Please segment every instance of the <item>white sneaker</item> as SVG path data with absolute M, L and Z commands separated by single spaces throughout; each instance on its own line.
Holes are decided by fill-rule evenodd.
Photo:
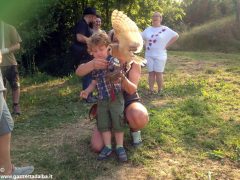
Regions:
M 12 175 L 27 175 L 31 174 L 34 170 L 34 167 L 32 166 L 26 166 L 24 167 L 13 167 L 13 170 Z

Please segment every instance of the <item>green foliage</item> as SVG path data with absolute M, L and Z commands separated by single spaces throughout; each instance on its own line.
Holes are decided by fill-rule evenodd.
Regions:
M 184 18 L 184 22 L 192 27 L 193 26 L 197 26 L 201 24 L 203 24 L 211 20 L 213 20 L 227 16 L 232 15 L 233 15 L 235 5 L 234 5 L 233 1 L 225 0 L 191 0 L 189 1 L 183 1 L 182 4 L 186 13 L 186 15 Z
M 18 60 L 21 66 L 22 73 L 30 74 L 37 71 L 44 72 L 54 75 L 68 75 L 74 70 L 73 61 L 69 49 L 73 40 L 73 29 L 76 23 L 80 20 L 84 8 L 88 6 L 94 6 L 102 17 L 103 21 L 103 29 L 107 31 L 111 30 L 111 14 L 114 9 L 118 9 L 123 11 L 129 15 L 138 25 L 140 29 L 144 29 L 151 24 L 151 16 L 154 11 L 161 11 L 164 15 L 164 22 L 170 26 L 176 26 L 180 21 L 184 15 L 184 13 L 179 3 L 177 3 L 173 0 L 156 1 L 146 0 L 148 1 L 104 0 L 97 1 L 93 0 L 33 0 L 1 0 L 1 14 L 8 18 L 6 21 L 16 26 L 22 38 L 22 51 L 18 58 Z M 148 11 L 142 11 L 142 9 L 146 9 Z
M 210 158 L 220 160 L 224 158 L 224 153 L 220 150 L 214 150 L 210 153 L 209 154 Z

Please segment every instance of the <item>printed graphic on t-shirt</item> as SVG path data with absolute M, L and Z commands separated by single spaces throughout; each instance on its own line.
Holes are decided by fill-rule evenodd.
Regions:
M 167 30 L 164 28 L 162 29 L 157 33 L 153 34 L 152 33 L 150 40 L 149 38 L 148 43 L 147 50 L 150 50 L 152 46 L 153 45 L 159 40 L 161 40 L 157 37 L 159 36 Z

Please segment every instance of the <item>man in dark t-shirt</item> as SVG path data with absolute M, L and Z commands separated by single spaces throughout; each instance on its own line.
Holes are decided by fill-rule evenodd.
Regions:
M 83 13 L 83 17 L 76 25 L 74 31 L 74 43 L 72 47 L 72 50 L 74 58 L 74 65 L 76 69 L 79 64 L 85 63 L 93 59 L 93 57 L 89 54 L 87 50 L 87 46 L 86 42 L 87 40 L 92 34 L 93 33 L 91 27 L 90 29 L 90 24 L 94 22 L 96 18 L 96 10 L 95 8 L 87 7 L 89 8 L 85 8 Z M 91 82 L 92 81 L 92 77 L 90 72 L 89 74 L 85 75 L 82 80 L 82 86 L 83 90 L 87 88 Z M 90 94 L 86 101 L 90 103 L 97 101 L 93 98 L 92 94 Z

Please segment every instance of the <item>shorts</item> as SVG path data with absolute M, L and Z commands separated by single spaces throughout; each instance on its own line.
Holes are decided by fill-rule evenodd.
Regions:
M 167 56 L 158 57 L 154 57 L 146 56 L 145 58 L 147 61 L 147 66 L 148 72 L 164 72 L 165 66 L 167 60 Z
M 126 110 L 127 106 L 129 106 L 131 103 L 136 102 L 141 102 L 140 98 L 137 92 L 133 94 L 129 95 L 131 94 L 129 94 L 124 91 L 123 93 L 124 97 L 124 106 Z
M 0 136 L 11 132 L 12 131 L 14 126 L 14 122 L 11 115 L 4 98 L 3 96 L 3 92 L 1 90 L 0 95 Z
M 7 81 L 8 81 L 12 89 L 13 90 L 17 90 L 20 86 L 19 71 L 18 73 L 17 65 L 14 65 L 10 66 L 1 66 L 3 81 L 4 81 L 4 85 L 6 88 L 6 85 Z
M 118 93 L 120 94 L 116 94 L 116 98 L 113 102 L 109 99 L 100 100 L 98 101 L 97 116 L 97 125 L 98 129 L 100 132 L 111 131 L 111 130 L 115 132 L 123 132 L 125 128 L 124 113 L 124 101 L 122 93 Z

